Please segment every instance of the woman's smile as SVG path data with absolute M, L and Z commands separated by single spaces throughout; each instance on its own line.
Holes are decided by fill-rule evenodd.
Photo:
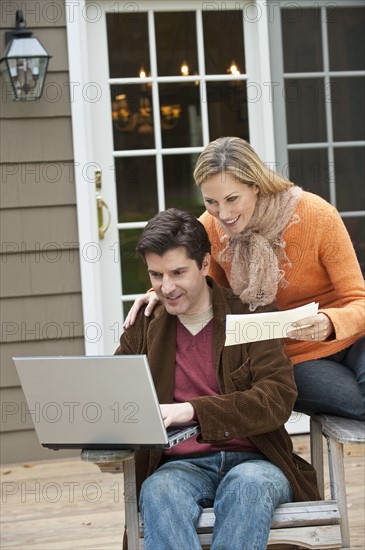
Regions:
M 242 232 L 250 221 L 256 205 L 258 194 L 258 187 L 255 185 L 243 183 L 229 173 L 218 173 L 209 177 L 201 184 L 200 188 L 203 196 L 205 207 L 210 214 L 218 219 L 227 233 L 238 234 Z

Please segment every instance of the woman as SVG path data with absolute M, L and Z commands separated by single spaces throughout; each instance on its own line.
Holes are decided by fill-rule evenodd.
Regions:
M 230 286 L 253 311 L 260 305 L 265 305 L 275 301 L 280 309 L 286 310 L 314 301 L 319 303 L 319 311 L 316 316 L 303 319 L 294 324 L 286 342 L 286 350 L 293 363 L 298 392 L 295 410 L 307 414 L 324 413 L 364 420 L 365 391 L 364 280 L 349 235 L 336 209 L 318 196 L 304 191 L 265 166 L 251 146 L 241 138 L 224 137 L 211 142 L 199 156 L 194 173 L 194 178 L 202 193 L 206 211 L 200 218 L 206 229 L 212 244 L 212 257 L 210 275 L 223 286 Z M 143 303 L 148 303 L 146 315 L 150 314 L 156 302 L 153 293 L 148 294 L 136 301 L 125 322 L 125 329 L 134 322 L 136 313 Z

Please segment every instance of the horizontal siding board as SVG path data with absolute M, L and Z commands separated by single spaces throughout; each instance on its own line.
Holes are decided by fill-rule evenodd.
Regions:
M 55 451 L 46 449 L 41 446 L 34 430 L 28 430 L 30 431 L 18 432 L 11 432 L 3 433 L 1 437 L 0 455 L 2 464 L 12 464 L 26 461 L 41 460 L 48 460 L 59 459 L 69 457 L 76 457 L 80 456 L 80 450 L 65 450 Z M 2 479 L 5 483 L 6 478 Z
M 31 118 L 71 116 L 70 89 L 69 77 L 67 72 L 52 72 L 48 71 L 47 74 L 42 97 L 37 101 L 29 103 L 27 102 L 16 102 L 11 99 L 10 92 L 6 91 L 4 95 L 5 100 L 2 106 L 1 115 L 3 119 L 14 118 L 18 118 L 22 120 Z M 76 86 L 71 89 L 76 92 Z
M 66 28 L 62 27 L 58 28 L 40 28 L 33 34 L 41 43 L 51 57 L 48 68 L 50 72 L 56 71 L 56 72 L 68 70 L 67 39 Z M 2 28 L 0 32 L 0 39 L 3 50 L 4 49 L 5 41 L 5 34 L 6 30 Z M 29 108 L 31 108 L 32 102 L 29 102 Z
M 72 22 L 73 15 L 76 8 L 75 2 L 71 2 L 72 6 L 65 6 L 65 0 L 39 1 L 41 0 L 24 0 L 20 1 L 13 1 L 1 2 L 1 17 L 2 27 L 10 29 L 15 28 L 16 9 L 23 9 L 23 14 L 27 24 L 27 28 L 31 30 L 41 27 L 64 27 L 67 19 Z
M 68 116 L 64 118 L 11 119 L 3 119 L 1 124 L 0 135 L 2 151 L 2 162 L 7 163 L 15 163 L 38 162 L 50 161 L 55 162 L 73 158 L 72 135 L 71 120 Z
M 0 165 L 1 203 L 1 208 L 18 208 L 42 206 L 52 206 L 76 204 L 76 197 L 74 171 L 74 161 L 64 161 L 62 162 L 49 163 L 45 162 L 39 163 L 32 162 L 21 164 L 16 163 Z
M 2 388 L 19 386 L 20 384 L 17 372 L 12 358 L 19 356 L 76 356 L 85 354 L 84 339 L 81 337 L 71 339 L 68 338 L 51 341 L 43 341 L 4 343 L 0 345 L 0 379 Z
M 9 254 L 2 256 L 1 269 L 2 273 L 0 281 L 0 296 L 4 298 L 25 296 L 48 295 L 81 292 L 81 284 L 79 258 L 78 250 L 73 249 L 63 250 L 58 247 L 49 250 L 37 253 L 21 254 Z
M 1 342 L 9 343 L 14 342 L 24 342 L 46 340 L 71 339 L 83 337 L 83 331 L 81 293 L 68 295 L 2 299 L 0 304 L 2 312 L 1 327 Z M 91 339 L 99 337 L 101 329 L 97 321 L 88 327 L 88 337 Z
M 2 237 L 2 247 L 1 251 L 4 253 L 18 252 L 22 253 L 44 251 L 53 247 L 55 251 L 58 248 L 70 249 L 72 247 L 77 247 L 78 241 L 76 206 L 64 206 L 66 207 L 37 208 L 10 210 L 3 210 L 1 214 L 0 226 Z
M 39 406 L 39 416 L 34 416 L 34 421 L 30 413 L 22 388 L 18 387 L 4 388 L 0 390 L 1 411 L 0 428 L 1 433 L 4 433 L 14 431 L 34 430 L 34 422 L 38 422 L 42 413 Z M 52 412 L 50 408 L 50 416 Z

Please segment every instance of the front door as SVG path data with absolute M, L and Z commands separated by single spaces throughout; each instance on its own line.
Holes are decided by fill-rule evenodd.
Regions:
M 71 81 L 79 83 L 78 92 L 82 92 L 82 101 L 73 101 L 72 106 L 81 255 L 86 352 L 90 354 L 114 353 L 122 327 L 122 321 L 135 297 L 147 289 L 149 284 L 144 265 L 134 257 L 135 244 L 148 219 L 161 210 L 171 207 L 186 209 L 198 216 L 203 210 L 200 194 L 193 181 L 192 174 L 197 156 L 208 142 L 222 135 L 235 135 L 249 140 L 262 156 L 274 162 L 273 130 L 271 104 L 264 96 L 270 92 L 262 83 L 270 81 L 268 41 L 265 6 L 251 1 L 215 3 L 195 1 L 173 2 L 95 2 L 84 0 L 75 14 L 75 20 L 68 24 Z M 73 43 L 80 46 L 75 52 Z

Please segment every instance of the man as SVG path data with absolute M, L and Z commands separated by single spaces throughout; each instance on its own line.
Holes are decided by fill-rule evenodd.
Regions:
M 195 527 L 203 507 L 214 506 L 216 519 L 211 550 L 262 550 L 266 548 L 274 510 L 279 504 L 290 501 L 319 499 L 313 467 L 292 452 L 292 443 L 283 426 L 289 417 L 297 395 L 292 366 L 286 355 L 281 340 L 276 340 L 224 347 L 226 315 L 232 313 L 249 313 L 248 308 L 229 290 L 219 287 L 207 275 L 210 262 L 210 243 L 203 225 L 191 214 L 173 208 L 156 215 L 146 226 L 137 244 L 137 252 L 145 261 L 153 288 L 161 302 L 150 317 L 146 317 L 141 309 L 133 326 L 122 334 L 116 354 L 147 354 L 158 396 L 165 426 L 196 420 L 200 424 L 201 434 L 167 451 L 140 451 L 136 453 L 137 486 L 140 490 L 139 503 L 144 525 L 146 550 L 193 550 L 201 548 Z

